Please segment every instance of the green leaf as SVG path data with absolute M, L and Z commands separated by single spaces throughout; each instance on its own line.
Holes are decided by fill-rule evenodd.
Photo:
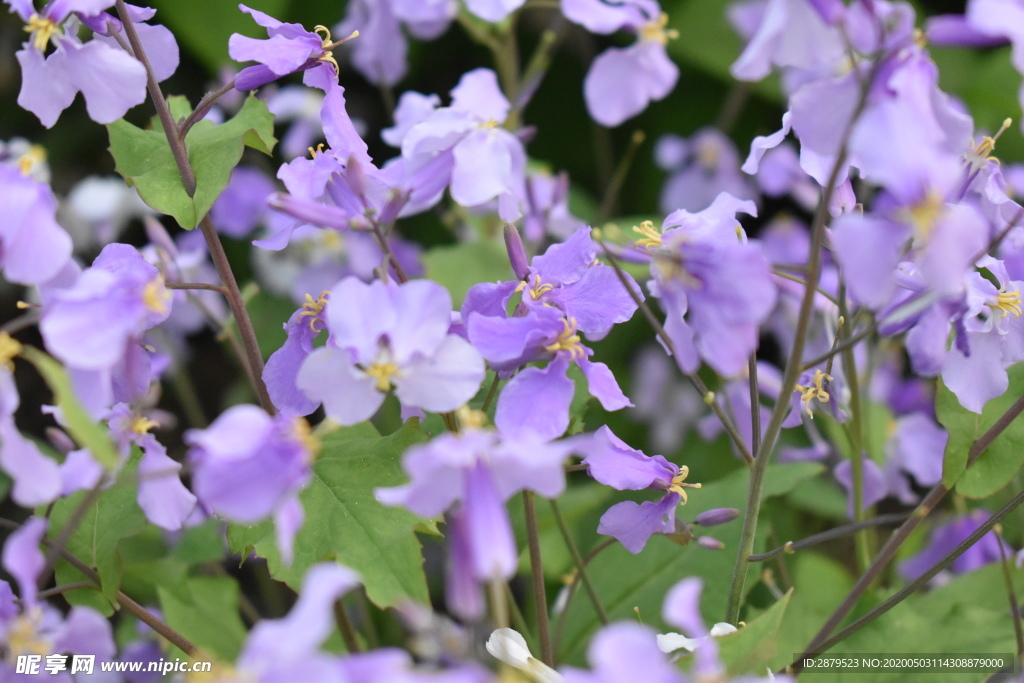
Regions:
M 292 566 L 284 566 L 277 551 L 270 522 L 254 526 L 229 525 L 228 542 L 233 551 L 242 552 L 250 546 L 267 559 L 271 575 L 298 590 L 306 570 L 314 563 L 335 560 L 354 569 L 360 573 L 370 599 L 381 608 L 391 607 L 406 598 L 429 604 L 419 543 L 412 529 L 423 520 L 403 509 L 382 506 L 374 497 L 374 488 L 403 484 L 407 481 L 399 466 L 401 456 L 408 447 L 428 437 L 411 421 L 388 437 L 380 437 L 369 423 L 339 430 L 324 438 L 322 453 L 313 465 L 313 480 L 300 496 L 306 519 L 295 540 Z
M 187 578 L 178 584 L 156 586 L 165 622 L 204 651 L 211 653 L 223 662 L 234 662 L 247 635 L 239 614 L 239 586 L 235 580 L 227 577 L 200 576 Z
M 47 383 L 53 393 L 55 404 L 59 407 L 68 430 L 80 446 L 88 449 L 94 458 L 109 472 L 117 468 L 120 459 L 109 437 L 107 429 L 93 420 L 77 400 L 66 371 L 58 362 L 48 355 L 32 347 L 25 346 L 20 354 L 35 366 Z
M 146 517 L 137 504 L 136 466 L 141 453 L 135 449 L 129 463 L 122 469 L 117 482 L 102 492 L 88 508 L 65 547 L 69 552 L 96 570 L 100 577 L 102 594 L 106 604 L 93 592 L 84 590 L 68 596 L 70 602 L 101 607 L 106 615 L 111 613 L 110 605 L 115 603 L 121 580 L 121 562 L 119 548 L 121 540 L 137 534 L 146 527 Z M 80 491 L 56 502 L 50 515 L 49 536 L 55 539 L 81 505 L 88 492 Z M 62 560 L 57 564 L 57 580 L 61 583 L 88 580 L 81 573 Z
M 1024 363 L 1009 368 L 1009 389 L 1002 395 L 986 403 L 980 416 L 963 408 L 954 394 L 940 381 L 936 405 L 938 419 L 950 434 L 944 455 L 943 484 L 951 489 L 955 483 L 957 492 L 969 498 L 981 499 L 990 496 L 1008 484 L 1024 463 L 1024 420 L 1016 419 L 995 439 L 970 468 L 966 467 L 969 452 L 974 442 L 990 428 L 1024 392 Z
M 505 248 L 503 243 L 491 240 L 482 240 L 454 245 L 433 248 L 423 256 L 427 277 L 445 286 L 451 294 L 454 308 L 459 309 L 470 287 L 481 282 L 491 282 L 514 279 Z
M 141 198 L 155 210 L 173 216 L 184 229 L 191 229 L 197 226 L 226 186 L 232 170 L 239 161 L 246 144 L 269 155 L 276 141 L 273 135 L 273 116 L 262 101 L 250 96 L 236 116 L 218 126 L 205 119 L 195 124 L 186 136 L 185 146 L 196 180 L 196 191 L 192 198 L 187 194 L 169 145 L 162 130 L 143 130 L 122 119 L 108 125 L 111 152 L 117 164 L 117 170 L 131 184 L 135 185 Z M 185 111 L 179 100 L 173 100 L 178 113 Z
M 717 639 L 720 657 L 730 676 L 751 672 L 763 673 L 777 654 L 778 634 L 793 592 L 791 588 L 787 593 L 764 613 L 736 632 Z
M 692 543 L 682 548 L 661 535 L 655 535 L 639 555 L 631 555 L 618 543 L 603 551 L 588 566 L 589 574 L 611 619 L 636 619 L 632 609 L 637 606 L 644 622 L 663 632 L 668 628 L 661 622 L 660 615 L 665 594 L 670 587 L 687 576 L 699 576 L 705 581 L 701 604 L 705 620 L 710 624 L 719 621 L 724 613 L 741 525 L 737 522 L 708 529 L 706 534 L 723 541 L 726 547 L 720 551 L 707 550 Z M 714 482 L 705 483 L 701 490 L 691 492 L 688 504 L 676 512 L 683 519 L 691 519 L 700 512 L 717 507 L 744 508 L 749 474 L 744 468 Z M 569 606 L 564 637 L 560 645 L 560 660 L 572 664 L 582 664 L 586 647 L 598 624 L 593 607 L 582 588 Z M 770 467 L 766 475 L 764 496 L 768 498 L 787 494 L 800 483 L 822 472 L 822 466 L 816 463 L 796 463 Z M 748 590 L 756 582 L 752 579 L 747 582 Z M 763 547 L 763 540 L 754 547 Z

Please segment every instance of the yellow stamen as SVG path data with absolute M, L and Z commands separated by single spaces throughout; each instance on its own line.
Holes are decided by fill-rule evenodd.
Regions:
M 474 428 L 478 429 L 483 427 L 487 421 L 487 415 L 483 411 L 470 408 L 468 405 L 464 405 L 456 410 L 455 413 L 460 426 L 464 428 Z
M 1019 288 L 1015 288 L 1010 292 L 1000 290 L 995 301 L 986 302 L 986 305 L 993 309 L 994 312 L 997 312 L 1000 318 L 1005 318 L 1009 316 L 1013 318 L 1019 318 L 1024 313 Z
M 364 370 L 365 373 L 376 380 L 376 388 L 382 392 L 386 392 L 390 390 L 392 383 L 392 377 L 398 374 L 398 366 L 393 362 L 387 362 L 383 363 L 374 363 Z
M 327 303 L 330 292 L 325 290 L 320 293 L 318 299 L 314 300 L 310 294 L 305 294 L 306 301 L 303 305 L 299 317 L 309 317 L 309 327 L 312 332 L 317 333 L 325 328 L 317 328 L 316 323 L 326 326 L 324 321 L 320 315 Z
M 669 40 L 678 38 L 678 31 L 674 29 L 667 29 L 668 19 L 667 13 L 662 12 L 657 20 L 649 22 L 640 28 L 640 36 L 642 40 L 657 42 L 663 45 L 667 44 Z
M 147 309 L 158 314 L 166 314 L 169 310 L 167 303 L 171 300 L 172 296 L 170 292 L 165 288 L 162 276 L 158 275 L 148 282 L 143 289 L 143 302 Z
M 330 30 L 321 24 L 314 27 L 314 32 L 318 34 L 323 33 L 321 49 L 322 51 L 318 59 L 330 63 L 334 68 L 336 74 L 340 73 L 340 68 L 333 54 L 332 50 L 336 47 L 360 35 L 358 30 L 353 31 L 349 36 L 336 42 L 332 41 Z
M 586 354 L 584 349 L 581 344 L 581 338 L 577 333 L 577 328 L 575 318 L 570 318 L 566 319 L 562 318 L 563 330 L 559 335 L 555 342 L 544 347 L 545 350 L 554 353 L 561 351 L 568 351 L 573 359 L 576 360 L 583 358 Z
M 159 426 L 158 423 L 143 416 L 137 416 L 130 425 L 130 430 L 135 433 L 142 435 L 148 433 L 150 429 Z
M 315 159 L 318 154 L 323 152 L 324 147 L 324 143 L 319 143 L 316 148 L 311 147 L 313 146 L 308 147 L 308 151 L 311 157 Z
M 721 160 L 721 150 L 717 145 L 710 142 L 706 142 L 697 146 L 696 153 L 696 159 L 699 165 L 708 171 L 714 171 L 718 167 Z
M 915 239 L 919 246 L 927 245 L 939 219 L 945 212 L 945 201 L 939 193 L 932 190 L 922 200 L 902 210 L 903 217 L 912 227 Z
M 40 145 L 34 144 L 18 159 L 18 167 L 23 176 L 28 176 L 34 168 L 45 161 L 47 157 L 46 150 Z
M 823 403 L 827 403 L 830 399 L 830 394 L 823 387 L 824 381 L 833 381 L 833 377 L 819 369 L 815 371 L 813 378 L 811 387 L 805 387 L 801 385 L 796 385 L 794 390 L 802 392 L 801 400 L 808 415 L 813 419 L 813 414 L 811 410 L 811 401 L 817 399 Z
M 966 154 L 966 160 L 972 165 L 972 170 L 976 170 L 987 161 L 1000 162 L 993 154 L 997 141 L 1001 136 L 1012 124 L 1012 118 L 1006 118 L 1001 127 L 994 136 L 987 136 L 983 137 L 981 142 L 976 145 L 972 142 L 972 146 L 971 151 Z
M 13 622 L 9 627 L 7 633 L 7 647 L 9 656 L 13 659 L 20 655 L 47 655 L 53 652 L 54 643 L 39 634 L 39 628 L 42 623 L 43 615 L 41 610 L 36 607 L 15 618 Z
M 0 335 L 0 365 L 1 365 L 13 371 L 13 359 L 21 353 L 23 348 L 21 344 L 7 333 L 3 331 Z
M 684 465 L 680 469 L 678 474 L 673 478 L 667 491 L 678 493 L 681 498 L 680 505 L 685 505 L 687 502 L 687 497 L 686 488 L 700 489 L 703 485 L 699 483 L 685 483 L 685 479 L 689 476 L 689 467 Z
M 293 424 L 293 432 L 296 437 L 304 446 L 309 453 L 312 459 L 318 455 L 322 447 L 322 443 L 320 439 L 313 434 L 310 425 L 304 418 L 299 417 L 294 419 Z
M 633 226 L 633 231 L 644 237 L 635 241 L 634 246 L 652 249 L 660 247 L 662 243 L 662 237 L 659 227 L 658 229 L 651 220 L 644 221 L 638 226 Z
M 520 283 L 515 290 L 517 292 L 528 291 L 532 300 L 537 301 L 545 294 L 553 290 L 555 285 L 542 282 L 540 275 L 533 275 L 533 283 L 529 285 L 525 281 Z
M 30 33 L 34 48 L 42 52 L 45 50 L 52 36 L 58 33 L 59 29 L 57 25 L 53 20 L 33 14 L 24 28 L 25 32 Z
M 490 118 L 486 121 L 478 124 L 478 128 L 485 130 L 497 127 L 498 123 L 494 118 Z

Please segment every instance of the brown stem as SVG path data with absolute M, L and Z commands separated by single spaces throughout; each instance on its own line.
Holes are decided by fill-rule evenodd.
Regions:
M 195 108 L 185 119 L 181 124 L 179 128 L 179 135 L 183 140 L 193 125 L 201 119 L 215 102 L 218 99 L 232 90 L 235 86 L 235 79 L 232 79 L 230 82 L 211 92 L 206 94 L 200 101 Z
M 227 297 L 228 295 L 227 289 L 220 285 L 205 283 L 165 283 L 166 289 L 179 290 L 206 290 L 218 292 Z
M 535 608 L 537 615 L 537 630 L 541 648 L 541 660 L 549 666 L 555 666 L 550 630 L 546 592 L 534 499 L 534 494 L 530 491 L 523 491 L 524 511 L 526 523 Z
M 799 550 L 827 541 L 836 539 L 867 528 L 904 521 L 909 517 L 909 513 L 893 513 L 884 515 L 879 515 L 870 519 L 840 526 L 805 538 L 795 542 L 789 542 L 765 553 L 747 556 L 747 562 L 762 562 L 782 554 Z

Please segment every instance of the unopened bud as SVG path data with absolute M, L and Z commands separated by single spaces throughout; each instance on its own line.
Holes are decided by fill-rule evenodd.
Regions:
M 353 192 L 358 197 L 365 197 L 367 190 L 367 182 L 365 173 L 359 161 L 355 157 L 350 156 L 347 161 L 345 175 L 349 186 Z
M 706 549 L 713 550 L 720 550 L 725 548 L 725 544 L 720 540 L 709 537 L 699 537 L 697 540 L 697 544 Z
M 45 431 L 48 441 L 59 451 L 66 454 L 78 448 L 74 441 L 62 430 L 55 427 L 47 427 Z
M 529 274 L 529 265 L 524 246 L 518 231 L 515 226 L 510 223 L 506 223 L 503 232 L 504 238 L 512 269 L 517 279 L 522 280 L 526 279 Z
M 696 524 L 707 527 L 724 524 L 736 519 L 739 515 L 738 509 L 732 508 L 717 508 L 698 514 L 694 521 Z

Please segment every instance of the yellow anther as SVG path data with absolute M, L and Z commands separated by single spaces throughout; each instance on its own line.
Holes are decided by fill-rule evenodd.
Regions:
M 491 129 L 497 127 L 498 123 L 494 118 L 488 118 L 487 120 L 479 124 L 477 128 L 485 130 Z
M 294 435 L 303 445 L 310 454 L 311 459 L 315 458 L 319 453 L 322 447 L 322 443 L 318 437 L 314 435 L 308 422 L 303 418 L 297 416 L 292 423 Z
M 667 29 L 668 19 L 668 15 L 664 12 L 660 14 L 657 20 L 649 22 L 641 27 L 639 32 L 642 40 L 657 42 L 665 46 L 670 39 L 678 38 L 678 31 L 674 29 Z
M 53 20 L 33 14 L 24 28 L 25 32 L 30 33 L 34 48 L 42 52 L 45 50 L 52 36 L 58 33 L 59 29 L 57 25 Z
M 966 155 L 966 159 L 971 165 L 973 170 L 977 170 L 985 161 L 991 161 L 1000 162 L 993 154 L 997 141 L 1001 136 L 1012 124 L 1012 118 L 1006 118 L 1000 128 L 995 135 L 983 137 L 981 142 L 976 145 L 972 142 L 972 148 Z
M 662 243 L 662 235 L 659 228 L 655 227 L 652 221 L 644 221 L 638 226 L 633 226 L 633 231 L 643 236 L 642 238 L 635 241 L 634 246 L 652 249 L 660 247 Z
M 0 332 L 0 365 L 4 366 L 13 371 L 13 359 L 21 353 L 23 348 L 21 344 L 6 332 Z
M 323 153 L 324 143 L 319 143 L 315 148 L 311 146 L 307 148 L 309 153 L 311 157 L 315 159 L 318 154 Z
M 136 416 L 133 420 L 130 426 L 130 431 L 140 435 L 148 433 L 151 429 L 159 426 L 158 423 L 143 416 Z
M 995 300 L 985 304 L 997 312 L 1000 318 L 1005 318 L 1009 316 L 1013 318 L 1019 318 L 1023 312 L 1020 292 L 1019 288 L 1015 288 L 1011 291 L 1006 291 L 1000 290 Z
M 922 49 L 927 48 L 927 38 L 925 32 L 918 28 L 914 28 L 913 37 L 915 45 Z
M 804 404 L 805 411 L 813 420 L 813 414 L 811 410 L 811 401 L 817 399 L 823 403 L 827 403 L 830 399 L 830 394 L 823 387 L 824 381 L 833 381 L 833 377 L 819 369 L 815 371 L 812 382 L 812 386 L 806 387 L 799 385 L 795 385 L 795 390 L 803 393 L 801 399 Z
M 697 146 L 695 155 L 698 164 L 708 171 L 713 171 L 718 168 L 721 158 L 721 150 L 719 146 L 710 142 L 704 142 Z
M 143 289 L 143 302 L 146 308 L 154 313 L 163 314 L 169 312 L 168 303 L 172 297 L 171 293 L 166 289 L 162 276 L 158 275 L 148 282 Z
M 699 483 L 686 483 L 685 480 L 688 476 L 689 472 L 689 467 L 684 465 L 680 468 L 679 472 L 671 481 L 668 491 L 678 493 L 681 498 L 680 505 L 685 505 L 687 502 L 687 497 L 686 488 L 700 489 L 703 485 Z
M 40 145 L 34 144 L 18 159 L 18 167 L 23 176 L 28 176 L 34 168 L 45 161 L 47 157 L 46 150 Z
M 365 373 L 376 380 L 376 388 L 382 392 L 386 392 L 390 390 L 392 383 L 392 377 L 398 374 L 398 366 L 393 362 L 386 362 L 382 363 L 374 363 L 364 370 Z
M 478 429 L 483 427 L 487 421 L 487 415 L 483 411 L 470 408 L 468 405 L 463 405 L 455 411 L 459 424 L 462 428 L 471 428 Z
M 322 52 L 317 59 L 330 63 L 334 68 L 336 74 L 340 73 L 340 68 L 333 54 L 332 50 L 336 47 L 360 35 L 358 30 L 353 31 L 350 35 L 343 39 L 335 42 L 332 41 L 330 30 L 326 26 L 320 25 L 314 26 L 314 32 L 318 34 L 323 33 L 321 48 Z
M 577 333 L 577 328 L 575 318 L 562 318 L 563 330 L 559 335 L 555 342 L 544 347 L 545 350 L 554 353 L 561 351 L 568 351 L 573 359 L 576 360 L 583 358 L 586 354 L 584 349 L 581 344 L 581 338 Z
M 525 281 L 520 283 L 515 290 L 517 292 L 527 291 L 532 300 L 537 301 L 545 294 L 553 290 L 555 285 L 542 282 L 540 275 L 534 274 L 532 284 L 528 285 Z
M 8 652 L 12 659 L 20 655 L 47 655 L 53 652 L 53 642 L 39 634 L 40 627 L 43 619 L 42 611 L 36 607 L 15 618 L 8 628 L 6 636 Z
M 309 317 L 309 327 L 312 332 L 317 333 L 324 328 L 317 329 L 316 324 L 326 325 L 320 315 L 327 303 L 330 292 L 325 290 L 321 292 L 318 298 L 315 301 L 309 293 L 305 294 L 305 302 L 299 315 L 301 317 Z
M 915 240 L 920 246 L 928 243 L 938 221 L 945 211 L 945 201 L 941 194 L 931 189 L 922 200 L 902 210 L 904 220 L 910 224 L 913 230 Z

